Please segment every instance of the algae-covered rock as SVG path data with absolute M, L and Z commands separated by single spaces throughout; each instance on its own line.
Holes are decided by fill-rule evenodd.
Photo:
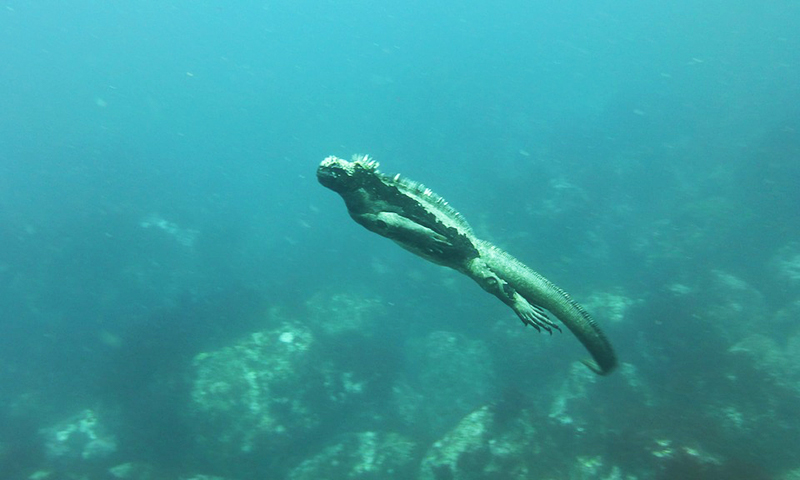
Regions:
M 365 480 L 371 479 L 378 480 L 397 478 L 408 478 L 415 467 L 414 460 L 415 443 L 404 437 L 394 433 L 387 434 L 369 431 L 344 435 L 337 441 L 329 445 L 317 454 L 305 460 L 292 470 L 286 478 L 293 480 L 316 480 L 327 478 Z
M 228 346 L 196 355 L 192 363 L 190 407 L 186 415 L 193 429 L 193 437 L 204 460 L 213 465 L 240 465 L 243 458 L 261 468 L 279 471 L 292 465 L 299 452 L 297 446 L 319 442 L 319 437 L 350 431 L 353 422 L 365 422 L 377 417 L 374 407 L 381 369 L 382 352 L 361 350 L 368 341 L 360 336 L 362 343 L 349 342 L 351 329 L 365 325 L 378 308 L 374 301 L 361 305 L 359 297 L 336 295 L 330 299 L 319 295 L 309 304 L 311 319 L 296 320 L 279 309 L 272 309 L 266 319 L 272 328 L 253 333 Z M 356 318 L 342 331 L 319 323 L 345 322 Z M 230 469 L 236 475 L 249 471 L 243 467 Z
M 113 466 L 107 470 L 108 477 L 104 476 L 102 478 L 125 480 L 163 480 L 169 478 L 174 478 L 177 480 L 227 480 L 225 477 L 201 474 L 192 474 L 184 473 L 176 476 L 174 471 L 156 467 L 152 465 L 135 462 L 126 462 Z M 80 477 L 83 478 L 96 478 L 94 477 Z
M 198 440 L 212 448 L 216 454 L 269 450 L 296 440 L 311 431 L 319 422 L 317 410 L 313 404 L 314 386 L 320 384 L 312 357 L 314 339 L 309 329 L 299 323 L 287 322 L 276 329 L 254 333 L 231 346 L 196 356 L 193 363 L 194 375 L 191 397 L 193 419 L 197 426 Z
M 107 471 L 111 478 L 123 480 L 157 480 L 163 478 L 165 473 L 148 464 L 135 462 L 126 462 L 124 463 L 118 464 L 108 469 Z
M 569 476 L 569 480 L 588 480 L 601 479 L 602 472 L 606 469 L 604 459 L 599 456 L 578 456 L 573 463 Z
M 744 279 L 725 271 L 719 270 L 713 270 L 711 281 L 705 292 L 705 311 L 702 316 L 706 323 L 716 326 L 719 335 L 732 341 L 751 331 L 753 322 L 763 317 L 766 310 L 764 295 Z
M 490 480 L 540 478 L 543 471 L 549 467 L 542 465 L 542 446 L 540 436 L 534 426 L 536 422 L 527 410 L 519 411 L 510 416 L 500 411 L 498 406 L 483 406 L 462 418 L 456 426 L 441 438 L 433 443 L 426 453 L 421 463 L 419 476 L 419 480 L 437 480 L 441 479 L 464 480 Z
M 409 342 L 406 359 L 407 379 L 395 383 L 393 395 L 394 408 L 408 425 L 423 427 L 427 434 L 438 435 L 468 412 L 490 400 L 494 391 L 494 376 L 493 362 L 487 347 L 482 341 L 472 340 L 462 335 L 444 331 L 436 331 L 421 339 Z
M 784 355 L 782 349 L 775 340 L 765 335 L 758 333 L 754 333 L 744 338 L 732 346 L 729 350 L 730 353 L 747 356 L 751 361 L 753 366 L 762 371 L 774 375 L 780 375 L 784 373 L 785 368 Z
M 59 465 L 63 465 L 78 462 L 103 460 L 117 451 L 117 443 L 116 436 L 110 430 L 105 420 L 92 409 L 87 409 L 50 427 L 42 429 L 41 433 L 44 437 L 46 455 L 50 460 Z
M 796 469 L 789 470 L 784 472 L 776 478 L 778 479 L 776 480 L 800 480 L 800 468 L 796 468 Z
M 781 338 L 785 338 L 786 335 L 793 336 L 800 335 L 800 330 L 798 329 L 800 317 L 800 297 L 786 303 L 782 308 L 778 309 L 770 319 L 769 331 Z M 798 364 L 798 370 L 800 370 L 800 364 Z
M 631 251 L 643 257 L 645 264 L 683 263 L 687 260 L 715 254 L 722 247 L 728 248 L 725 244 L 737 229 L 742 228 L 752 217 L 730 198 L 721 196 L 703 196 L 683 202 L 674 209 L 668 218 L 659 218 L 640 230 L 639 234 L 632 237 Z
M 791 242 L 778 250 L 771 261 L 771 265 L 776 275 L 783 285 L 788 285 L 794 287 L 800 287 L 800 242 Z
M 465 465 L 478 463 L 485 467 L 487 457 L 491 456 L 489 448 L 489 440 L 494 416 L 488 407 L 482 407 L 465 417 L 449 432 L 442 438 L 434 443 L 427 452 L 421 464 L 419 480 L 437 480 L 443 478 L 458 480 L 476 478 L 486 478 L 481 476 L 483 468 L 477 469 L 473 468 L 465 469 Z
M 562 425 L 567 425 L 579 432 L 583 432 L 586 427 L 586 420 L 580 416 L 580 412 L 591 412 L 591 389 L 596 384 L 598 377 L 580 364 L 574 363 L 568 376 L 563 379 L 561 385 L 555 389 L 557 393 L 550 406 L 549 417 Z
M 223 477 L 209 475 L 197 474 L 199 475 L 183 476 L 179 477 L 179 480 L 227 480 Z
M 590 312 L 597 312 L 598 315 L 602 315 L 602 320 L 612 323 L 619 323 L 624 321 L 632 308 L 633 307 L 643 304 L 643 300 L 633 298 L 621 289 L 617 289 L 610 291 L 601 291 L 593 293 L 587 300 L 583 302 L 583 306 Z
M 638 480 L 637 476 L 624 474 L 621 468 L 615 465 L 607 465 L 607 460 L 601 456 L 578 456 L 574 461 L 568 476 L 569 480 Z
M 754 333 L 744 338 L 729 349 L 729 353 L 746 357 L 750 365 L 771 380 L 773 384 L 786 388 L 800 394 L 800 368 L 797 359 L 800 354 L 800 334 L 792 336 L 780 343 L 772 338 L 762 334 Z
M 355 334 L 369 336 L 378 324 L 381 317 L 385 316 L 386 310 L 383 301 L 376 297 L 367 297 L 348 292 L 341 292 L 330 294 L 324 291 L 318 293 L 306 302 L 306 306 L 310 323 L 316 329 L 329 336 L 350 335 Z

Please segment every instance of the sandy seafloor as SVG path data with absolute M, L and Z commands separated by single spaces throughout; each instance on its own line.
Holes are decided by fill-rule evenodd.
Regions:
M 11 480 L 484 479 L 581 480 L 800 479 L 800 60 L 800 4 L 792 1 L 478 1 L 96 1 L 44 2 L 0 1 L 0 478 Z M 566 290 L 593 315 L 614 344 L 621 364 L 609 377 L 597 377 L 578 362 L 587 354 L 571 333 L 538 334 L 466 277 L 416 257 L 350 221 L 340 197 L 316 183 L 315 168 L 326 155 L 349 156 L 370 153 L 385 171 L 423 182 L 461 211 L 479 236 L 498 244 Z

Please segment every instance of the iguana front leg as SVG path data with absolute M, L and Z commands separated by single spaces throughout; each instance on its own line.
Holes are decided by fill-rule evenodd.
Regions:
M 438 264 L 456 268 L 451 263 L 451 258 L 459 255 L 454 255 L 456 248 L 448 238 L 426 226 L 395 212 L 380 211 L 375 213 L 369 213 L 351 214 L 352 218 L 367 229 L 392 240 L 405 249 L 425 259 Z
M 560 327 L 549 319 L 544 309 L 529 302 L 523 297 L 506 281 L 499 277 L 481 258 L 475 258 L 468 263 L 465 273 L 472 278 L 486 291 L 499 299 L 513 310 L 524 324 L 532 326 L 539 332 L 542 328 L 552 335 L 552 328 L 561 331 Z

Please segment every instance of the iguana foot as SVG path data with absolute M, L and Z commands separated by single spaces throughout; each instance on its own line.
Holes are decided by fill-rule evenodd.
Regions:
M 532 326 L 538 331 L 545 330 L 551 335 L 553 329 L 562 332 L 559 326 L 548 318 L 547 313 L 540 307 L 531 304 L 524 299 L 521 301 L 517 301 L 514 310 L 523 323 L 523 324 Z

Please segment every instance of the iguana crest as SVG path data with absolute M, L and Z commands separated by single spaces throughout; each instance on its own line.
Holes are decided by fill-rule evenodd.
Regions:
M 351 161 L 331 156 L 322 161 L 316 173 L 321 184 L 339 193 L 344 200 L 352 217 L 359 223 L 370 230 L 393 240 L 404 248 L 435 263 L 450 266 L 455 263 L 461 263 L 478 256 L 471 227 L 462 216 L 441 197 L 420 183 L 409 180 L 397 174 L 393 176 L 384 175 L 378 169 L 379 164 L 367 156 L 355 155 Z
M 378 170 L 379 163 L 367 155 L 353 155 L 351 162 L 332 156 L 327 157 L 318 167 L 318 177 L 323 185 L 335 191 L 361 189 L 370 194 L 371 200 L 402 208 L 408 214 L 433 223 L 439 222 L 444 225 L 458 229 L 461 234 L 472 235 L 472 228 L 459 212 L 449 205 L 446 200 L 421 183 L 402 177 L 399 173 L 389 177 Z

